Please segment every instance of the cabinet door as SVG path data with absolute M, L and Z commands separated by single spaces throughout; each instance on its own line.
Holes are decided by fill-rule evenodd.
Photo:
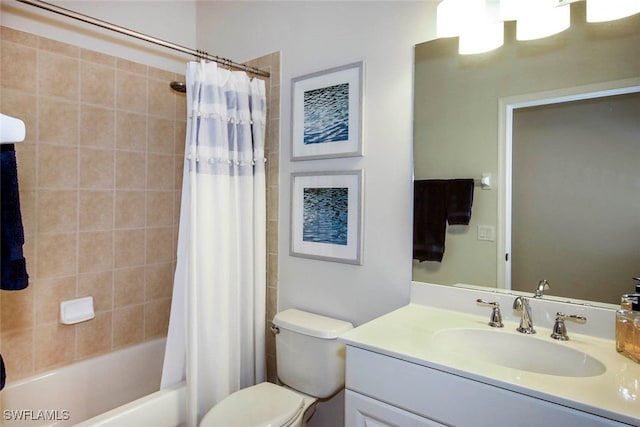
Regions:
M 403 410 L 352 391 L 346 389 L 345 396 L 345 427 L 443 427 L 444 425 Z

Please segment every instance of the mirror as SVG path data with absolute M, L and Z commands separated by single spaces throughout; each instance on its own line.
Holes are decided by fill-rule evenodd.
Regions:
M 530 96 L 544 98 L 540 94 L 571 92 L 577 88 L 606 85 L 610 82 L 627 82 L 631 85 L 640 85 L 640 15 L 604 23 L 585 23 L 585 2 L 570 4 L 572 19 L 571 28 L 557 35 L 533 41 L 515 41 L 515 22 L 505 22 L 505 45 L 485 54 L 463 56 L 457 53 L 457 38 L 439 39 L 417 45 L 415 51 L 414 118 L 414 179 L 480 178 L 483 173 L 491 174 L 493 180 L 491 190 L 475 187 L 471 220 L 468 226 L 448 226 L 446 234 L 443 262 L 413 261 L 413 281 L 450 285 L 462 284 L 498 288 L 507 288 L 506 257 L 509 246 L 505 241 L 506 221 L 506 156 L 503 144 L 506 130 L 505 100 Z M 575 264 L 556 281 L 542 272 L 524 279 L 514 279 L 513 289 L 533 293 L 539 280 L 545 278 L 551 282 L 551 289 L 546 293 L 563 297 L 618 304 L 620 295 L 634 290 L 631 278 L 640 274 L 640 262 L 635 262 L 638 271 L 626 272 L 603 283 L 586 286 L 583 280 L 567 282 L 575 268 Z M 531 231 L 530 225 L 513 217 L 514 233 L 527 233 Z M 636 213 L 633 220 L 621 227 L 629 231 L 640 229 L 640 215 Z M 593 193 L 593 203 L 608 203 L 601 190 Z M 640 191 L 640 170 L 636 169 L 634 195 Z M 604 175 L 608 173 L 603 162 L 596 173 Z M 640 254 L 639 242 L 635 247 L 623 249 Z M 609 253 L 601 258 L 606 260 L 617 255 Z M 581 248 L 563 248 L 567 252 Z M 588 230 L 576 227 L 582 234 Z M 637 203 L 629 208 L 639 209 Z

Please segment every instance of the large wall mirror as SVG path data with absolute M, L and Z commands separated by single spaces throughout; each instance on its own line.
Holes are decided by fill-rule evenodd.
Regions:
M 571 4 L 572 28 L 548 38 L 529 41 L 515 41 L 515 22 L 505 23 L 505 45 L 493 51 L 477 55 L 459 55 L 457 39 L 438 39 L 415 46 L 414 124 L 414 179 L 481 178 L 482 174 L 492 175 L 491 189 L 475 186 L 471 220 L 468 226 L 447 226 L 444 255 L 441 262 L 413 260 L 413 281 L 450 285 L 462 284 L 533 292 L 541 278 L 551 281 L 549 294 L 572 299 L 618 304 L 620 295 L 633 289 L 632 277 L 640 275 L 640 74 L 640 15 L 604 23 L 586 23 L 584 1 Z M 579 95 L 586 92 L 595 93 L 595 97 Z

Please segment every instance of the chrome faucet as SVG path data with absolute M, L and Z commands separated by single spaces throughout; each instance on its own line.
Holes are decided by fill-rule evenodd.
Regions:
M 557 312 L 552 334 L 551 333 L 551 338 L 562 341 L 566 341 L 570 339 L 567 334 L 566 327 L 564 321 L 566 319 L 574 320 L 574 321 L 583 323 L 587 321 L 586 317 L 577 315 L 566 315 L 561 312 Z
M 536 332 L 533 326 L 531 315 L 531 310 L 529 302 L 525 297 L 519 296 L 514 301 L 513 305 L 513 309 L 521 311 L 521 319 L 519 327 L 516 330 L 519 332 L 526 334 L 535 334 Z
M 534 296 L 534 298 L 542 298 L 545 290 L 549 290 L 550 286 L 549 282 L 545 279 L 544 279 L 539 282 L 536 290 Z
M 491 302 L 481 299 L 477 299 L 476 302 L 482 305 L 486 305 L 492 307 L 492 311 L 490 319 L 488 325 L 495 328 L 502 328 L 504 325 L 502 321 L 502 317 L 500 309 L 500 306 L 498 302 Z

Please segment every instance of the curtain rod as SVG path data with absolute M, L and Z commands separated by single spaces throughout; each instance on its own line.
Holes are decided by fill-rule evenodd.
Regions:
M 180 45 L 156 38 L 122 27 L 82 14 L 39 0 L 16 0 L 19 2 L 27 4 L 91 24 L 132 37 L 178 51 L 195 56 L 200 59 L 208 60 L 236 69 L 249 72 L 264 77 L 270 77 L 270 73 L 253 67 L 231 61 L 229 59 L 211 55 L 204 51 L 191 49 Z

